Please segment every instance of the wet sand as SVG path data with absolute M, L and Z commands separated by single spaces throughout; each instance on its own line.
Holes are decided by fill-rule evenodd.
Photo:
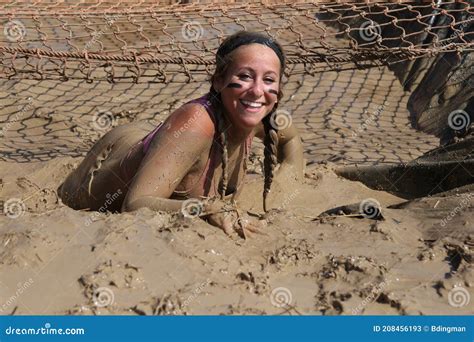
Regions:
M 182 102 L 201 96 L 208 88 L 207 83 L 114 85 L 98 82 L 4 81 L 0 90 L 3 106 L 0 115 L 4 136 L 0 141 L 0 199 L 13 208 L 12 214 L 0 216 L 0 314 L 36 314 L 442 314 L 457 315 L 473 313 L 472 297 L 474 280 L 472 265 L 474 216 L 472 191 L 464 194 L 438 195 L 409 202 L 386 192 L 372 190 L 360 183 L 339 177 L 333 170 L 346 165 L 410 161 L 437 146 L 438 138 L 412 129 L 406 107 L 408 96 L 394 75 L 385 68 L 294 77 L 286 84 L 284 109 L 289 111 L 303 138 L 307 167 L 304 185 L 274 183 L 272 190 L 273 208 L 264 235 L 249 239 L 229 238 L 221 231 L 198 219 L 187 219 L 143 209 L 133 213 L 109 214 L 76 211 L 63 205 L 57 197 L 56 189 L 95 141 L 113 126 L 136 120 L 160 121 Z M 255 142 L 250 160 L 248 183 L 238 204 L 252 212 L 261 212 L 261 144 Z M 317 218 L 321 213 L 342 206 L 369 200 L 380 203 L 384 221 L 347 213 L 343 216 Z
M 472 250 L 474 241 L 472 201 L 461 195 L 435 197 L 409 202 L 384 192 L 371 190 L 360 183 L 343 179 L 334 174 L 334 164 L 322 164 L 307 168 L 305 183 L 280 193 L 281 184 L 275 184 L 272 194 L 273 211 L 263 235 L 246 240 L 227 237 L 219 230 L 198 219 L 188 219 L 144 209 L 132 213 L 104 214 L 73 210 L 59 203 L 54 189 L 80 158 L 65 157 L 46 162 L 19 164 L 2 162 L 2 198 L 10 198 L 33 190 L 34 196 L 24 199 L 26 211 L 16 218 L 0 216 L 0 261 L 2 314 L 192 314 L 468 314 L 472 313 L 472 303 L 466 305 L 462 292 L 453 297 L 453 288 L 472 292 L 474 277 L 472 266 Z M 355 215 L 316 217 L 322 212 L 346 204 L 356 203 L 370 198 L 380 202 L 383 221 Z M 247 189 L 238 202 L 252 212 L 261 210 L 260 193 L 262 189 L 258 174 L 249 175 Z M 454 208 L 463 204 L 449 225 L 442 226 L 442 221 Z M 259 165 L 255 161 L 253 170 L 259 171 Z M 457 308 L 453 298 L 463 305 Z
M 47 80 L 0 80 L 0 182 L 0 199 L 7 212 L 0 216 L 0 315 L 55 314 L 135 314 L 139 315 L 256 314 L 316 315 L 435 314 L 461 315 L 474 313 L 474 274 L 472 266 L 474 242 L 474 210 L 472 189 L 407 201 L 386 192 L 369 189 L 361 183 L 338 177 L 334 170 L 344 166 L 407 162 L 438 146 L 439 138 L 413 129 L 407 106 L 410 96 L 393 73 L 384 67 L 370 69 L 291 75 L 283 89 L 285 96 L 279 108 L 290 113 L 303 139 L 307 166 L 304 184 L 274 183 L 271 195 L 274 207 L 263 235 L 246 240 L 227 237 L 223 232 L 199 219 L 190 219 L 144 209 L 131 213 L 117 214 L 76 211 L 62 204 L 55 190 L 98 138 L 114 126 L 137 120 L 147 120 L 155 125 L 184 102 L 201 96 L 210 89 L 207 80 L 199 75 L 190 84 L 185 74 L 168 71 L 170 83 L 89 82 L 72 79 L 66 82 Z M 261 212 L 261 144 L 255 142 L 246 187 L 238 204 L 252 212 Z M 292 29 L 280 33 L 281 40 L 293 45 L 301 31 L 305 37 L 315 37 L 312 15 L 294 17 Z M 347 205 L 357 209 L 360 203 L 380 203 L 381 216 L 334 210 L 338 216 L 319 216 L 323 212 Z M 70 29 L 51 33 L 60 50 L 69 44 Z M 74 43 L 81 49 L 91 41 L 79 24 Z M 207 34 L 229 32 L 233 22 L 213 23 Z M 107 49 L 120 49 L 124 44 L 106 31 Z M 288 18 L 272 18 L 272 27 L 287 27 Z M 181 31 L 174 14 L 168 32 Z M 241 22 L 234 25 L 240 29 L 249 13 L 234 14 Z M 149 35 L 157 41 L 160 33 L 154 29 Z M 250 14 L 253 26 L 261 13 Z M 140 43 L 140 38 L 132 36 L 130 46 Z M 188 42 L 187 47 L 195 49 L 194 43 Z M 35 38 L 30 30 L 28 39 Z

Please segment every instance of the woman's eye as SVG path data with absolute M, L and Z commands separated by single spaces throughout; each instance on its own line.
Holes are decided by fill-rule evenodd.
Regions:
M 242 74 L 244 75 L 239 75 L 239 78 L 244 79 L 251 78 L 251 76 L 246 74 Z
M 248 80 L 246 79 L 251 79 L 252 77 L 251 75 L 245 74 L 241 74 L 240 76 L 239 74 L 239 79 Z M 270 83 L 274 83 L 275 81 L 275 80 L 271 78 L 268 78 L 264 79 L 265 82 Z

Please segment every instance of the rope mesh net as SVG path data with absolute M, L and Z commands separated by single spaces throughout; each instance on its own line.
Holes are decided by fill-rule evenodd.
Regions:
M 287 3 L 165 4 L 155 1 L 125 2 L 93 1 L 83 2 L 51 1 L 34 3 L 14 2 L 1 4 L 0 19 L 4 31 L 0 33 L 0 99 L 3 105 L 0 114 L 0 124 L 2 129 L 1 160 L 20 162 L 49 160 L 58 156 L 83 156 L 96 139 L 115 125 L 136 120 L 160 121 L 181 104 L 206 93 L 209 88 L 208 80 L 213 71 L 216 48 L 227 36 L 242 29 L 265 33 L 282 43 L 288 58 L 283 87 L 285 98 L 281 107 L 291 113 L 293 121 L 301 131 L 308 162 L 371 163 L 408 161 L 437 146 L 439 139 L 432 135 L 445 128 L 447 112 L 439 113 L 446 105 L 439 102 L 435 116 L 429 115 L 422 129 L 431 135 L 412 128 L 423 122 L 423 117 L 414 118 L 407 108 L 418 78 L 405 71 L 418 62 L 429 63 L 453 54 L 464 60 L 471 58 L 474 47 L 472 27 L 474 15 L 470 1 L 397 2 L 369 3 L 354 2 L 336 3 L 307 2 Z M 436 93 L 466 91 L 452 104 L 453 108 L 469 101 L 469 85 L 473 87 L 471 66 L 469 76 L 461 69 L 457 80 L 443 83 Z
M 228 34 L 243 29 L 265 32 L 282 43 L 288 56 L 288 75 L 384 65 L 449 51 L 470 51 L 474 49 L 470 42 L 474 33 L 462 30 L 469 22 L 472 9 L 467 2 L 461 2 L 452 8 L 442 9 L 441 4 L 429 3 L 414 5 L 406 3 L 390 4 L 385 3 L 365 4 L 326 4 L 300 3 L 281 5 L 257 4 L 235 5 L 177 5 L 166 7 L 155 2 L 125 5 L 102 2 L 69 6 L 61 2 L 54 4 L 16 4 L 4 7 L 0 14 L 6 22 L 0 49 L 2 53 L 1 72 L 7 77 L 57 78 L 63 80 L 74 78 L 92 80 L 104 79 L 114 82 L 122 80 L 138 82 L 142 78 L 152 82 L 178 82 L 171 75 L 178 74 L 186 77 L 179 79 L 188 82 L 196 79 L 198 75 L 211 73 L 216 49 Z

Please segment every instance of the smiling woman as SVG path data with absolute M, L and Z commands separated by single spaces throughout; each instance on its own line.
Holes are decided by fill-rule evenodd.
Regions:
M 275 167 L 279 163 L 278 175 L 301 180 L 303 171 L 303 152 L 299 135 L 291 124 L 283 129 L 275 125 L 274 115 L 282 98 L 281 82 L 285 64 L 285 56 L 281 47 L 276 41 L 258 33 L 242 31 L 227 38 L 221 45 L 216 54 L 216 70 L 211 79 L 210 91 L 206 95 L 188 102 L 175 111 L 163 122 L 152 130 L 146 123 L 135 123 L 118 127 L 109 132 L 96 143 L 78 168 L 69 175 L 58 191 L 64 203 L 74 208 L 97 210 L 112 193 L 121 193 L 108 208 L 112 210 L 130 211 L 145 207 L 161 211 L 180 211 L 188 199 L 201 199 L 204 212 L 201 216 L 205 217 L 209 223 L 221 228 L 229 235 L 235 230 L 244 237 L 250 232 L 259 232 L 258 224 L 246 218 L 244 221 L 234 201 L 241 190 L 246 169 L 246 161 L 253 138 L 258 137 L 264 140 L 264 210 L 267 211 L 266 199 L 272 184 Z

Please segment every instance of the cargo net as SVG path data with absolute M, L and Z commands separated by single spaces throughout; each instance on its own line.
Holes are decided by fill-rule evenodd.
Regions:
M 265 33 L 282 44 L 288 57 L 283 89 L 285 96 L 283 110 L 287 111 L 302 134 L 308 163 L 326 161 L 341 163 L 370 163 L 407 161 L 438 145 L 438 138 L 412 129 L 407 108 L 409 94 L 389 68 L 408 61 L 433 57 L 443 53 L 470 54 L 474 48 L 472 41 L 473 7 L 466 1 L 456 1 L 377 3 L 328 3 L 196 4 L 163 4 L 156 1 L 125 2 L 93 1 L 85 3 L 52 1 L 35 3 L 9 3 L 1 5 L 0 20 L 4 30 L 0 34 L 0 100 L 3 106 L 0 112 L 1 160 L 21 162 L 49 160 L 58 156 L 82 156 L 97 138 L 116 125 L 137 120 L 147 120 L 155 124 L 180 105 L 207 92 L 209 88 L 208 80 L 213 71 L 216 48 L 227 36 L 243 29 Z

